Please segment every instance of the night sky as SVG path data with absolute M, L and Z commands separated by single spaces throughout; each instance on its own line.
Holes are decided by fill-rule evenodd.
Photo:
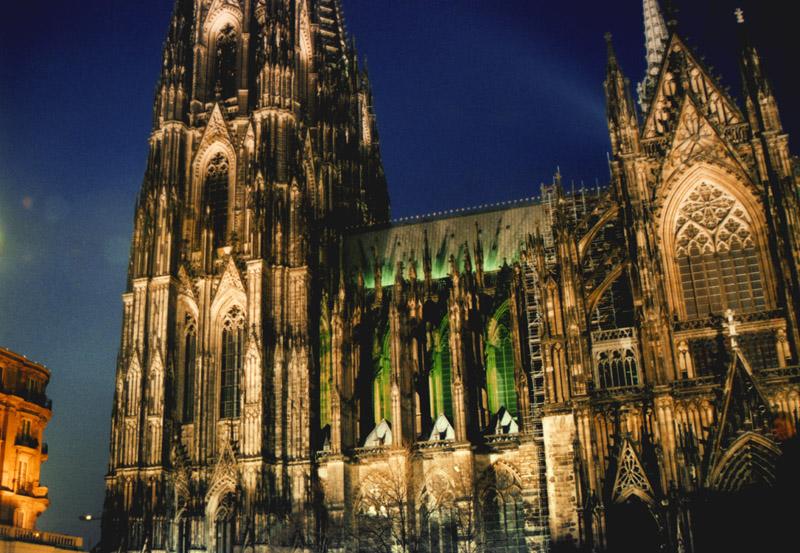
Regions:
M 98 525 L 77 522 L 80 513 L 101 511 L 123 292 L 135 197 L 143 176 L 154 92 L 172 0 L 95 0 L 12 2 L 4 6 L 4 28 L 0 35 L 0 344 L 48 365 L 54 373 L 48 391 L 54 402 L 54 418 L 45 435 L 51 449 L 41 482 L 50 488 L 51 508 L 40 521 L 40 528 L 97 537 Z M 641 0 L 539 2 L 535 0 L 343 0 L 348 28 L 369 66 L 394 217 L 533 196 L 559 165 L 566 183 L 606 184 L 608 141 L 604 113 L 605 32 L 612 31 L 622 64 L 633 84 L 644 74 Z M 800 45 L 796 24 L 781 0 L 677 0 L 681 30 L 738 96 L 737 39 L 732 10 L 741 4 L 774 84 L 787 131 L 800 133 L 800 106 L 790 104 L 800 93 L 794 74 Z

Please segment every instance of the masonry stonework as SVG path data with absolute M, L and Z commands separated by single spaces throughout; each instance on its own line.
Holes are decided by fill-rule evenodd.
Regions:
M 137 199 L 113 409 L 102 549 L 108 552 L 242 553 L 283 551 L 426 552 L 590 550 L 702 552 L 710 514 L 748 492 L 775 487 L 787 441 L 795 432 L 800 399 L 798 360 L 800 292 L 799 163 L 792 157 L 762 61 L 742 30 L 743 101 L 732 98 L 664 16 L 656 0 L 644 0 L 648 69 L 635 103 L 609 38 L 605 87 L 611 152 L 609 187 L 565 194 L 559 173 L 530 200 L 391 223 L 370 83 L 345 28 L 339 0 L 177 0 L 164 47 L 144 181 Z

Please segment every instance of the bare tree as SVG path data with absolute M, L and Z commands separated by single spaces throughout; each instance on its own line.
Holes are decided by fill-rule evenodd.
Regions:
M 362 481 L 360 492 L 355 505 L 354 537 L 360 551 L 375 551 L 389 553 L 416 553 L 421 551 L 421 542 L 416 527 L 410 488 L 411 484 L 407 474 L 408 469 L 407 456 L 398 456 L 371 470 Z

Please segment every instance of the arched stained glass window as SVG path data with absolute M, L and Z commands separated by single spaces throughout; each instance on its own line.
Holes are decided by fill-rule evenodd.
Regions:
M 427 523 L 423 530 L 425 534 L 424 538 L 427 543 L 429 553 L 457 553 L 458 534 L 456 522 L 456 516 L 450 508 L 440 505 L 429 512 L 423 507 L 423 518 Z
M 752 230 L 751 222 L 743 205 L 725 191 L 707 183 L 701 183 L 691 191 L 681 205 L 675 225 L 675 254 L 680 277 L 686 314 L 689 319 L 706 317 L 710 314 L 722 314 L 729 308 L 741 313 L 763 311 L 766 305 L 758 245 Z
M 224 246 L 227 240 L 229 191 L 229 161 L 222 153 L 216 153 L 207 167 L 204 192 L 204 208 L 209 209 L 214 235 L 214 247 Z
M 186 333 L 184 344 L 184 352 L 182 412 L 182 419 L 184 423 L 188 423 L 193 420 L 194 412 L 194 386 L 196 359 L 196 331 L 194 326 L 190 326 Z
M 488 400 L 491 413 L 497 413 L 501 407 L 505 407 L 512 416 L 517 416 L 517 403 L 515 379 L 514 354 L 512 336 L 510 330 L 510 314 L 507 301 L 497 311 L 489 322 L 487 331 L 486 364 L 486 375 Z
M 223 99 L 235 97 L 237 93 L 236 72 L 236 64 L 238 45 L 237 33 L 233 26 L 229 25 L 222 29 L 217 37 L 216 48 L 216 61 L 214 85 L 221 94 Z
M 375 372 L 373 381 L 374 421 L 376 425 L 385 419 L 386 421 L 391 422 L 392 415 L 391 402 L 391 367 L 390 336 L 388 330 L 384 337 L 379 351 L 379 355 L 374 361 Z
M 221 358 L 220 401 L 220 418 L 237 418 L 240 413 L 240 376 L 243 368 L 244 350 L 244 316 L 238 308 L 234 308 L 226 317 L 223 325 Z
M 525 519 L 522 497 L 518 488 L 513 487 L 501 492 L 491 487 L 484 496 L 482 504 L 482 514 L 485 538 L 486 550 L 519 553 L 529 551 L 525 543 L 524 533 Z
M 325 319 L 321 317 L 320 326 L 320 348 L 319 352 L 320 366 L 320 428 L 324 428 L 330 424 L 331 415 L 330 410 L 330 406 L 332 370 L 332 362 L 331 339 L 330 327 Z
M 446 316 L 438 330 L 434 333 L 433 356 L 433 363 L 429 378 L 431 409 L 431 419 L 436 420 L 440 415 L 445 414 L 452 422 L 451 359 L 449 322 Z

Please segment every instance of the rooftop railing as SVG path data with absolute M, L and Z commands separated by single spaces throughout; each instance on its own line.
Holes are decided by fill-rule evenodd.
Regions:
M 79 537 L 36 530 L 0 525 L 0 540 L 7 541 L 15 541 L 53 546 L 55 547 L 79 551 L 83 551 L 83 539 Z

